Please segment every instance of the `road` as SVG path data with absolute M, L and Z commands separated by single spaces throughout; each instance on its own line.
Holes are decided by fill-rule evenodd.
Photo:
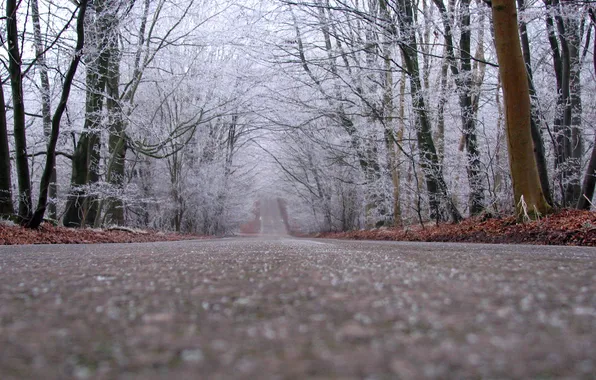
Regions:
M 593 378 L 596 371 L 596 248 L 364 242 L 295 239 L 268 237 L 139 244 L 0 247 L 0 379 L 197 379 L 296 379 L 543 378 Z

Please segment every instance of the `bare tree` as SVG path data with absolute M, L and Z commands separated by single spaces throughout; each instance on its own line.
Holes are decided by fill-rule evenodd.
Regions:
M 17 173 L 17 177 L 19 188 L 18 215 L 24 221 L 28 220 L 32 213 L 31 183 L 27 151 L 27 147 L 23 85 L 22 60 L 19 45 L 20 45 L 17 19 L 18 7 L 16 0 L 6 0 L 6 14 L 7 36 L 9 60 L 9 70 L 12 95 L 13 115 L 14 137 L 16 153 L 15 158 Z
M 460 29 L 459 44 L 459 62 L 456 60 L 451 21 L 446 8 L 442 0 L 433 0 L 442 15 L 446 46 L 447 57 L 459 94 L 459 101 L 465 144 L 468 160 L 468 177 L 470 185 L 470 215 L 476 215 L 484 210 L 484 196 L 483 175 L 480 163 L 480 154 L 477 143 L 476 124 L 476 112 L 479 96 L 473 92 L 476 86 L 472 72 L 470 0 L 463 0 L 460 4 L 460 11 L 459 24 Z
M 52 126 L 51 103 L 51 91 L 47 65 L 45 57 L 45 50 L 42 38 L 41 24 L 40 19 L 38 0 L 31 0 L 31 15 L 33 23 L 34 35 L 34 40 L 36 56 L 40 79 L 41 89 L 42 118 L 44 134 L 49 142 Z M 56 220 L 57 218 L 57 211 L 55 201 L 57 199 L 56 172 L 55 166 L 52 171 L 49 188 L 49 196 L 52 201 L 48 205 L 48 213 L 50 218 Z
M 47 207 L 48 199 L 48 193 L 54 176 L 55 179 L 55 169 L 56 147 L 60 131 L 61 120 L 64 113 L 71 90 L 72 85 L 81 57 L 84 45 L 85 23 L 85 16 L 87 8 L 87 0 L 80 0 L 79 7 L 76 30 L 77 34 L 77 42 L 71 63 L 65 77 L 60 100 L 52 118 L 52 122 L 47 149 L 45 168 L 40 183 L 40 188 L 38 204 L 36 209 L 31 218 L 27 221 L 26 226 L 30 228 L 38 228 L 42 222 Z
M 0 78 L 0 215 L 10 215 L 14 213 L 14 209 L 12 199 L 12 186 L 11 173 L 10 156 L 8 136 L 8 132 L 6 114 L 6 107 L 2 82 Z

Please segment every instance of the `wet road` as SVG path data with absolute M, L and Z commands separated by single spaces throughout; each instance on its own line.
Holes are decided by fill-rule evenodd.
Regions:
M 596 372 L 596 249 L 588 248 L 332 241 L 269 237 L 138 244 L 0 247 L 0 379 L 117 378 L 127 379 L 330 378 L 352 379 L 487 378 L 592 378 Z

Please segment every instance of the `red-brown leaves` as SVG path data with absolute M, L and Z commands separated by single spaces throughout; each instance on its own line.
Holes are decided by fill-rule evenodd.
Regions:
M 35 244 L 77 244 L 100 243 L 120 243 L 143 242 L 166 241 L 195 239 L 200 238 L 197 236 L 156 232 L 146 233 L 130 231 L 116 230 L 82 229 L 74 229 L 62 227 L 56 227 L 46 224 L 42 224 L 38 230 L 33 230 L 17 226 L 9 226 L 0 224 L 0 245 Z
M 496 243 L 531 244 L 596 246 L 596 212 L 573 210 L 564 210 L 533 222 L 524 224 L 517 224 L 514 217 L 488 219 L 484 221 L 477 218 L 469 218 L 458 224 L 443 224 L 436 226 L 428 226 L 423 230 L 418 225 L 407 228 L 364 230 L 339 233 L 327 233 L 319 235 L 320 237 L 331 238 L 385 240 L 408 241 L 455 242 Z

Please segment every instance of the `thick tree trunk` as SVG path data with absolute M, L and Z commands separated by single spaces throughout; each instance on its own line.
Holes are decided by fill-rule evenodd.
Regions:
M 68 227 L 81 227 L 88 223 L 93 225 L 96 215 L 96 198 L 89 193 L 90 187 L 98 181 L 99 152 L 101 120 L 105 83 L 106 76 L 98 71 L 102 65 L 99 59 L 87 67 L 87 87 L 86 112 L 84 130 L 77 144 L 73 157 L 72 163 L 71 186 L 69 194 L 63 224 Z
M 124 126 L 123 113 L 120 101 L 120 93 L 119 89 L 120 79 L 120 52 L 118 46 L 118 41 L 117 36 L 114 32 L 109 41 L 110 47 L 110 60 L 108 68 L 108 76 L 106 84 L 107 96 L 106 104 L 108 112 L 109 124 L 109 134 L 108 147 L 110 158 L 107 167 L 107 171 L 106 180 L 118 194 L 110 199 L 106 217 L 106 223 L 120 225 L 124 224 L 124 204 L 121 195 L 124 189 L 126 145 L 126 135 Z
M 543 194 L 534 153 L 534 147 L 531 135 L 531 110 L 529 90 L 525 63 L 522 56 L 520 40 L 518 32 L 517 14 L 515 0 L 492 0 L 492 9 L 496 49 L 503 89 L 510 168 L 513 186 L 517 218 L 529 217 L 534 218 L 549 212 L 550 208 Z
M 7 215 L 14 214 L 14 209 L 12 201 L 12 183 L 11 174 L 10 155 L 8 137 L 8 132 L 6 116 L 6 106 L 4 96 L 4 92 L 2 84 L 2 80 L 0 77 L 0 215 Z
M 582 34 L 579 19 L 568 17 L 566 20 L 568 37 L 570 60 L 570 69 L 569 94 L 570 100 L 569 105 L 571 114 L 570 125 L 568 133 L 569 143 L 568 161 L 569 171 L 569 182 L 565 194 L 565 203 L 571 207 L 575 207 L 581 195 L 581 174 L 583 154 L 582 115 L 581 84 L 581 48 Z
M 31 188 L 30 175 L 28 163 L 25 118 L 25 112 L 22 82 L 23 78 L 21 70 L 21 59 L 19 47 L 18 25 L 16 17 L 18 8 L 15 0 L 6 0 L 6 20 L 9 60 L 9 70 L 12 93 L 13 113 L 14 136 L 16 152 L 15 157 L 19 190 L 19 206 L 18 213 L 20 218 L 25 221 L 30 218 L 32 211 Z
M 86 97 L 85 120 L 83 130 L 73 154 L 71 178 L 71 188 L 69 192 L 63 224 L 69 227 L 80 227 L 86 225 L 94 225 L 99 213 L 99 202 L 96 195 L 91 193 L 93 187 L 99 180 L 100 151 L 103 107 L 107 77 L 110 50 L 108 48 L 108 40 L 111 28 L 110 20 L 111 14 L 114 10 L 109 7 L 114 5 L 109 1 L 96 1 L 95 6 L 95 18 L 93 22 L 86 23 L 88 27 L 87 37 L 89 54 L 86 58 L 87 63 L 86 82 L 87 88 Z
M 592 205 L 592 201 L 596 185 L 596 136 L 590 159 L 587 167 L 582 186 L 581 193 L 577 206 L 578 209 L 582 209 L 589 210 Z M 596 11 L 590 8 L 589 13 L 592 24 L 596 31 Z M 594 73 L 596 73 L 596 35 L 595 35 L 593 48 L 593 65 Z

